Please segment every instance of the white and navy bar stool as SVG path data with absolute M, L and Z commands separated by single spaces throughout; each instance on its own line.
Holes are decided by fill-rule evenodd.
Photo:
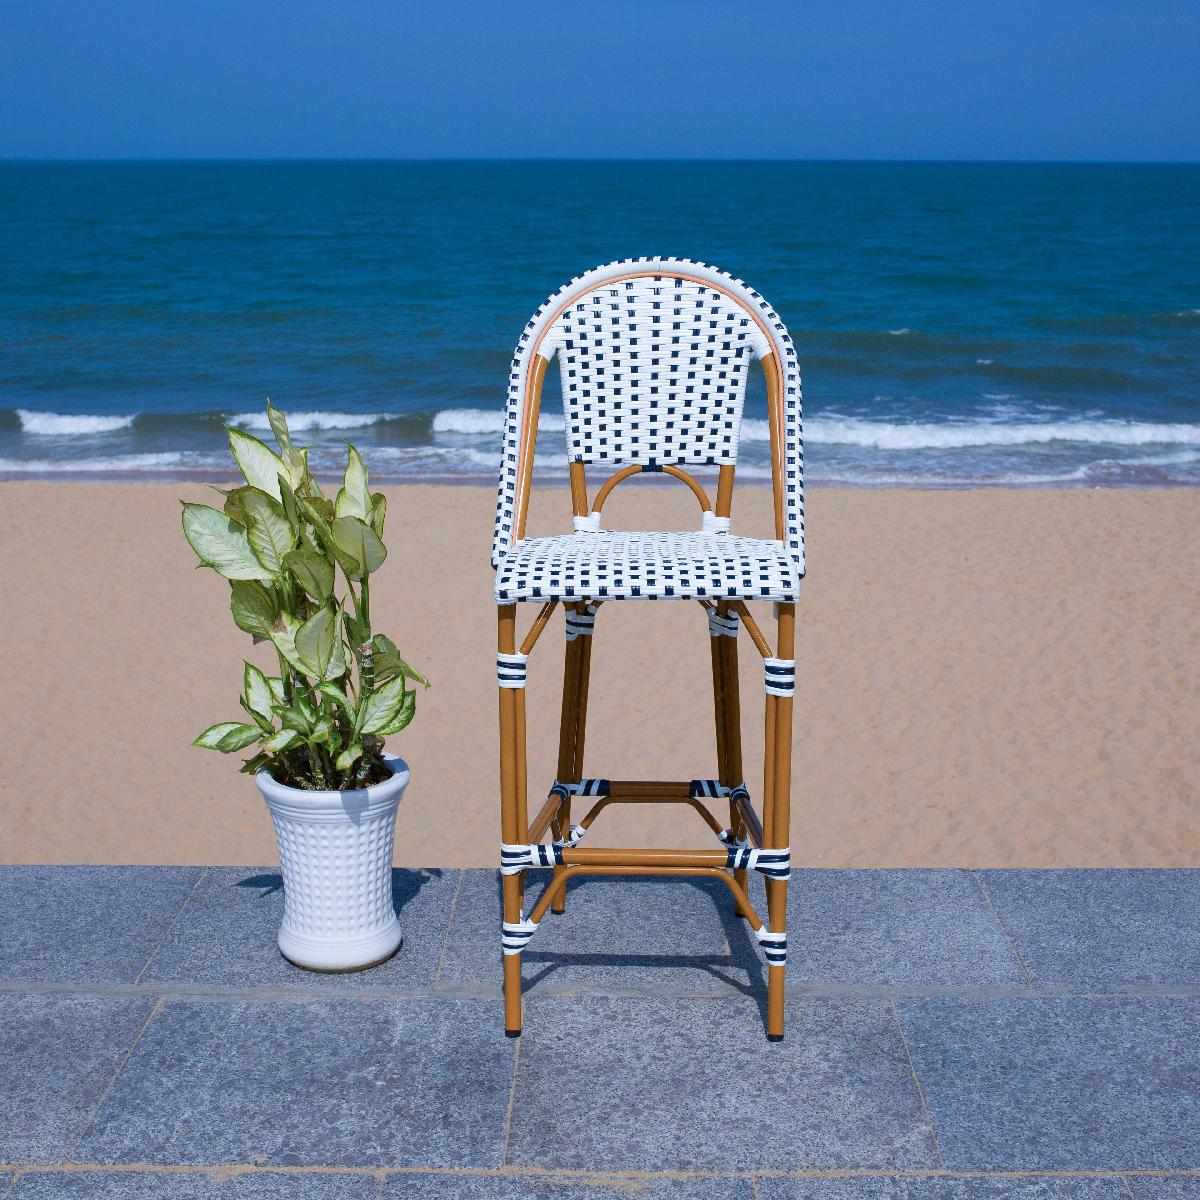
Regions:
M 569 879 L 591 874 L 704 874 L 723 879 L 761 946 L 768 974 L 768 1038 L 783 1037 L 792 713 L 795 684 L 795 610 L 804 564 L 800 377 L 792 341 L 779 318 L 758 292 L 718 269 L 688 260 L 646 258 L 611 263 L 572 281 L 543 305 L 525 327 L 512 360 L 493 551 L 498 630 L 505 1027 L 511 1037 L 521 1032 L 521 956 L 547 911 L 563 912 Z M 712 662 L 719 779 L 633 781 L 583 777 L 583 752 L 591 650 L 599 607 L 627 599 L 697 600 L 706 611 Z M 565 611 L 566 652 L 557 775 L 544 806 L 531 821 L 527 809 L 525 688 L 528 656 L 560 603 Z M 747 377 L 753 359 L 765 370 L 770 430 L 775 539 L 740 537 L 731 531 L 732 495 Z M 574 527 L 560 536 L 525 538 L 542 385 L 547 368 L 556 355 L 560 365 Z M 719 841 L 713 848 L 672 851 L 588 848 L 579 844 L 595 819 L 611 803 L 673 802 L 695 808 Z M 663 472 L 682 481 L 701 503 L 699 529 L 675 532 L 623 532 L 601 528 L 601 507 L 616 484 L 639 472 Z M 742 775 L 737 638 L 742 626 L 763 658 L 767 745 L 760 819 Z M 746 607 L 749 601 L 773 601 L 777 630 L 774 650 Z M 554 875 L 530 914 L 524 911 L 525 872 L 545 868 Z M 764 875 L 768 913 L 764 922 L 746 890 L 749 870 Z M 529 601 L 542 605 L 526 637 L 517 642 L 516 607 Z M 591 463 L 613 471 L 589 503 L 586 468 Z M 715 504 L 687 468 L 716 468 Z M 711 814 L 710 803 L 728 804 L 728 827 Z M 587 812 L 572 824 L 575 803 Z

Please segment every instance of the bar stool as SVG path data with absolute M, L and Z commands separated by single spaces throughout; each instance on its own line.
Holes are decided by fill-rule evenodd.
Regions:
M 768 966 L 768 1039 L 783 1037 L 792 711 L 795 686 L 795 607 L 804 571 L 801 394 L 795 349 L 779 317 L 755 290 L 716 268 L 686 259 L 638 258 L 604 265 L 572 281 L 543 305 L 524 328 L 511 365 L 492 559 L 498 632 L 505 1033 L 521 1034 L 521 956 L 548 911 L 563 912 L 568 880 L 588 874 L 714 876 L 729 886 L 737 910 L 754 932 Z M 583 756 L 591 653 L 598 610 L 616 600 L 696 600 L 706 610 L 712 660 L 718 779 L 651 781 L 583 777 Z M 527 805 L 525 688 L 528 657 L 559 604 L 565 611 L 566 648 L 557 774 L 544 805 L 530 822 Z M 747 377 L 752 358 L 762 363 L 767 386 L 775 540 L 742 537 L 731 532 L 731 506 Z M 525 531 L 543 380 L 554 356 L 559 358 L 573 516 L 572 532 L 527 540 Z M 605 807 L 625 803 L 676 803 L 696 810 L 719 841 L 714 848 L 685 850 L 587 848 L 579 843 Z M 602 508 L 615 485 L 640 472 L 661 472 L 681 480 L 701 503 L 700 529 L 680 532 L 613 531 L 602 527 Z M 760 820 L 742 775 L 737 639 L 743 625 L 764 661 L 765 769 Z M 777 630 L 775 652 L 746 606 L 750 600 L 773 601 Z M 552 868 L 553 876 L 530 914 L 524 910 L 525 871 Z M 746 888 L 750 870 L 765 876 L 767 920 L 757 914 Z M 542 605 L 523 641 L 517 642 L 516 606 L 530 601 Z M 586 468 L 593 463 L 614 470 L 588 503 Z M 717 468 L 715 505 L 687 467 Z M 728 806 L 728 827 L 713 817 L 709 802 Z

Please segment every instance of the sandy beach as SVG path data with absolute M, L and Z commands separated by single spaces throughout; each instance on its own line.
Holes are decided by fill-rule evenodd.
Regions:
M 1200 864 L 1195 806 L 1200 787 L 1200 706 L 1197 702 L 1200 492 L 1115 490 L 918 492 L 812 489 L 809 500 L 809 578 L 800 610 L 792 852 L 803 866 L 1167 866 Z M 212 721 L 236 718 L 241 657 L 270 662 L 229 620 L 226 582 L 195 564 L 180 534 L 177 497 L 204 500 L 198 485 L 20 482 L 0 485 L 5 518 L 0 554 L 7 589 L 0 644 L 8 670 L 0 792 L 0 861 L 18 863 L 268 864 L 277 861 L 270 822 L 254 787 L 231 759 L 188 745 Z M 416 485 L 388 488 L 390 556 L 372 593 L 375 624 L 434 679 L 409 730 L 388 744 L 414 767 L 397 828 L 397 865 L 485 866 L 494 862 L 498 837 L 493 614 L 488 553 L 495 499 L 489 487 Z M 714 773 L 706 623 L 697 605 L 614 604 L 598 618 L 587 756 L 588 774 L 677 779 Z M 530 668 L 530 791 L 535 803 L 552 778 L 563 638 L 557 626 L 539 644 Z M 667 528 L 695 525 L 686 494 L 633 488 L 616 492 L 605 517 L 634 526 L 639 508 Z M 752 793 L 761 775 L 760 667 L 748 639 L 741 640 L 746 764 Z M 655 824 L 662 811 L 624 809 L 596 826 L 595 844 L 680 842 Z M 765 529 L 769 493 L 744 487 L 735 504 L 735 529 Z M 562 527 L 564 490 L 536 492 L 530 534 Z M 702 827 L 681 813 L 682 844 L 707 845 Z

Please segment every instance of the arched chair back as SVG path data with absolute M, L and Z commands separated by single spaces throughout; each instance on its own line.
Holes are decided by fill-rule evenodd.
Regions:
M 599 507 L 615 482 L 638 471 L 665 471 L 683 478 L 706 503 L 707 498 L 686 467 L 715 467 L 719 471 L 716 504 L 704 515 L 705 530 L 727 530 L 750 361 L 761 360 L 766 377 L 776 538 L 784 544 L 801 577 L 804 572 L 803 466 L 800 378 L 794 348 L 782 321 L 761 295 L 741 281 L 713 267 L 683 259 L 647 258 L 613 262 L 575 279 L 544 303 L 529 321 L 516 348 L 511 366 L 492 561 L 494 566 L 524 535 L 543 382 L 550 362 L 558 357 L 576 529 L 597 528 Z M 594 507 L 588 506 L 586 467 L 593 464 L 622 469 L 599 490 Z

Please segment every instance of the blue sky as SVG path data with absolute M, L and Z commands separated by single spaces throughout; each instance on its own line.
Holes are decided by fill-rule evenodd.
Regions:
M 0 0 L 0 157 L 627 157 L 1200 160 L 1200 0 L 861 0 L 705 2 L 565 0 L 555 3 L 250 0 Z

